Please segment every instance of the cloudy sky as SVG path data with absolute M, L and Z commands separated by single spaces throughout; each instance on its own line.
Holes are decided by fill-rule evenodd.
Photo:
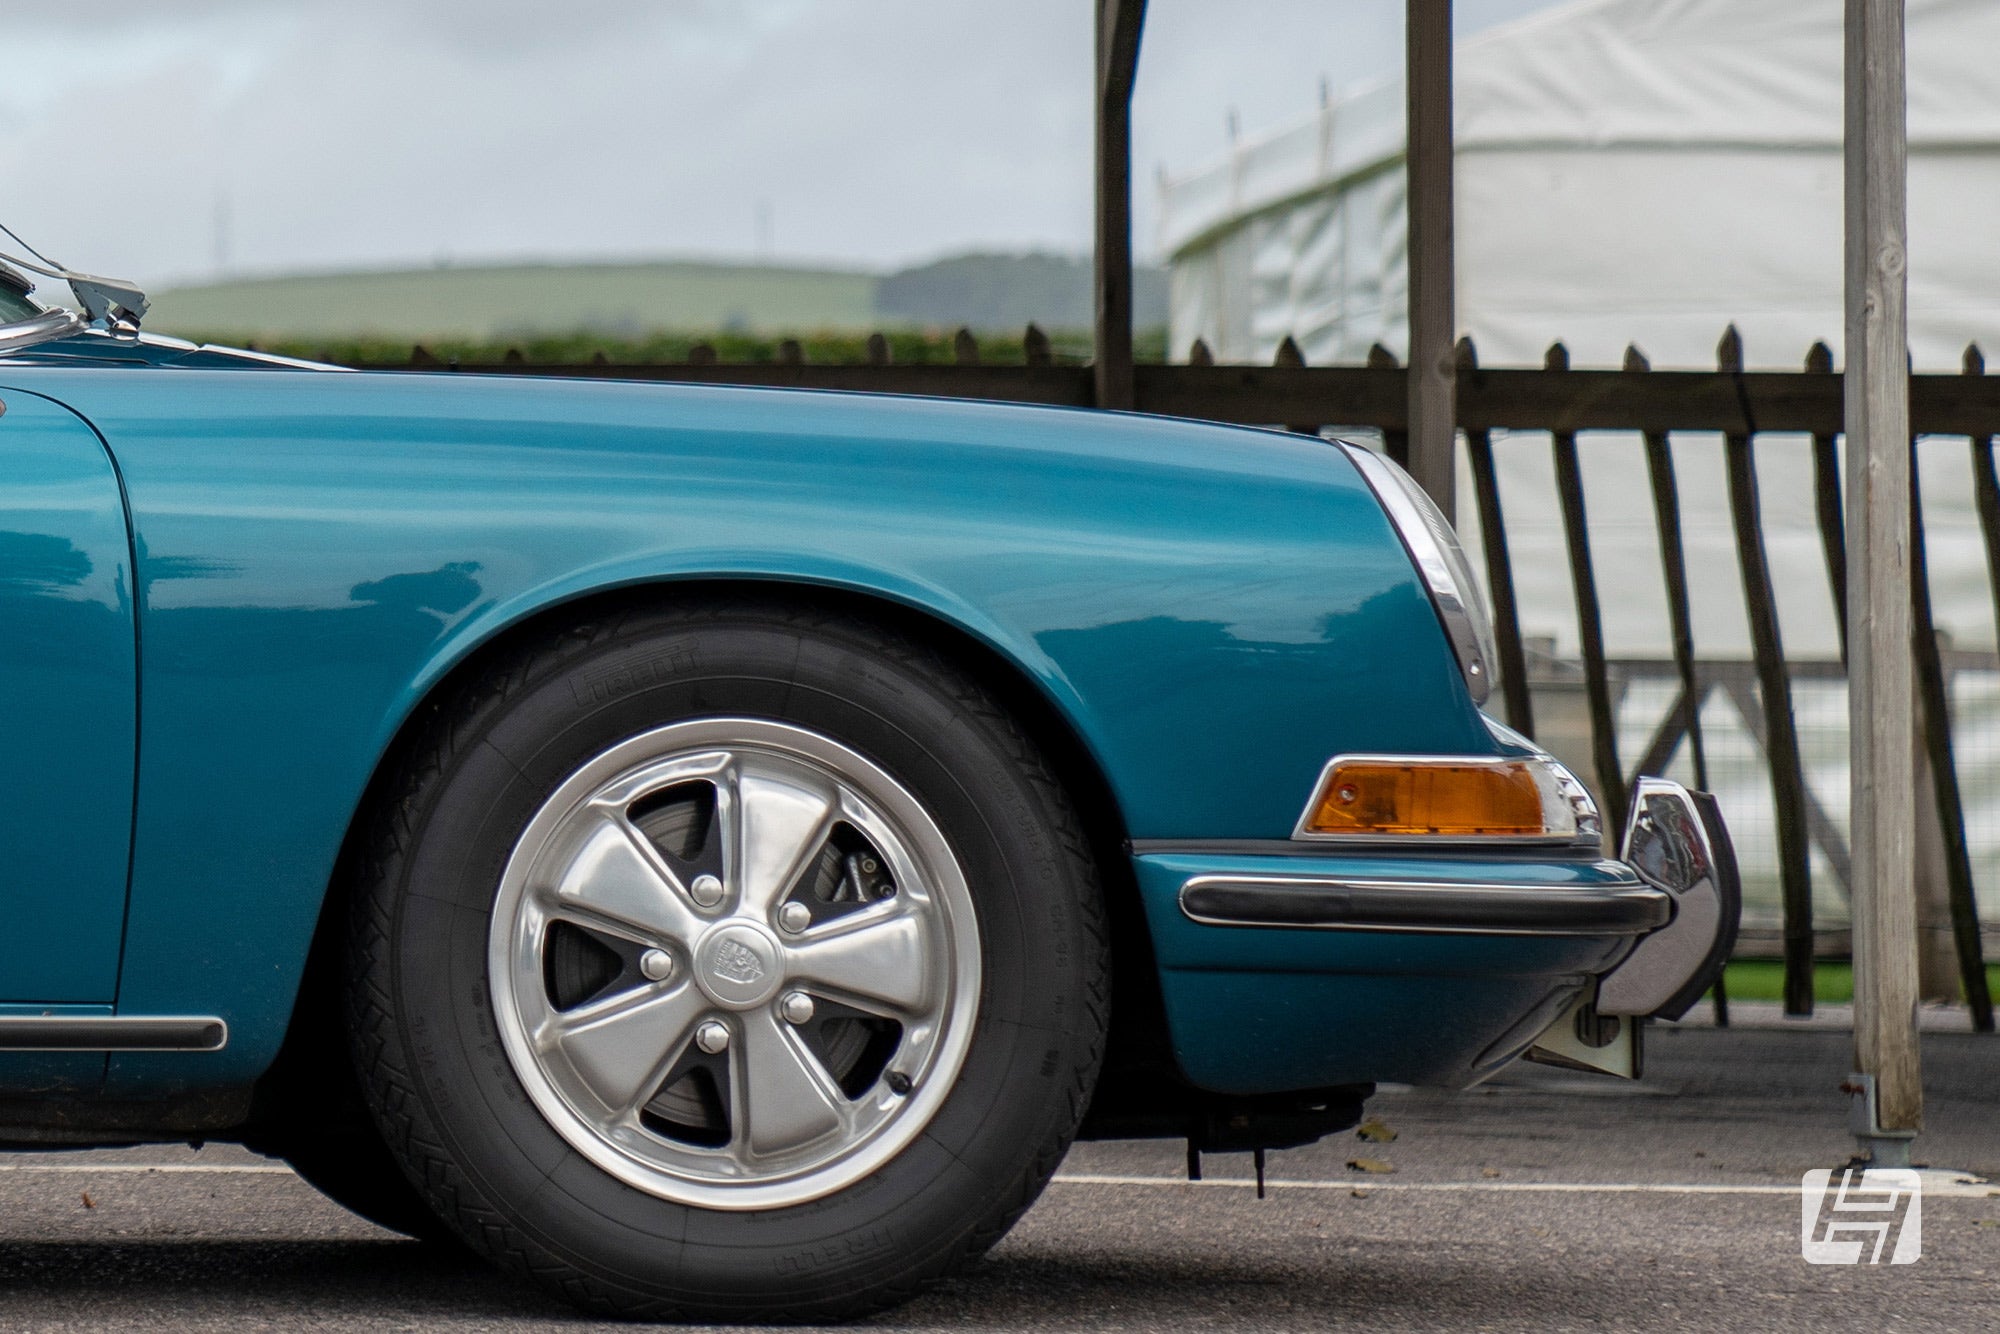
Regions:
M 0 219 L 64 262 L 162 285 L 213 274 L 522 258 L 693 254 L 888 266 L 973 247 L 1083 251 L 1090 235 L 1090 0 L 178 0 L 173 2 L 10 0 L 0 7 Z M 1200 167 L 1225 151 L 1231 110 L 1247 138 L 1310 115 L 1323 81 L 1337 93 L 1390 74 L 1400 63 L 1402 0 L 1152 0 L 1135 104 L 1135 194 L 1141 251 L 1150 249 L 1154 173 Z M 1546 6 L 1551 0 L 1458 0 L 1461 35 Z

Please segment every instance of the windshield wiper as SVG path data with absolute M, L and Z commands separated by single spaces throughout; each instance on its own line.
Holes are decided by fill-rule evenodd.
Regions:
M 25 278 L 7 266 L 66 282 L 90 321 L 104 328 L 122 331 L 135 330 L 150 304 L 144 292 L 128 281 L 101 277 L 72 270 L 44 256 L 1 222 L 0 231 L 38 260 L 39 264 L 10 253 L 0 252 L 0 273 L 9 273 L 17 280 L 25 282 Z M 32 290 L 32 283 L 20 289 L 25 293 Z

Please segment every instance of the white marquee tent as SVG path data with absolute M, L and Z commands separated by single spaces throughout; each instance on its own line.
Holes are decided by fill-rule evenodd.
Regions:
M 1550 343 L 1564 342 L 1574 365 L 1616 367 L 1635 343 L 1657 368 L 1712 368 L 1722 329 L 1736 324 L 1751 368 L 1798 369 L 1815 339 L 1839 352 L 1842 332 L 1842 0 L 1581 0 L 1461 43 L 1455 68 L 1457 318 L 1485 365 L 1539 365 Z M 1289 334 L 1312 364 L 1359 363 L 1375 341 L 1405 355 L 1403 88 L 1396 80 L 1332 102 L 1308 123 L 1240 148 L 1226 164 L 1164 183 L 1164 245 L 1172 260 L 1172 352 L 1181 357 L 1199 336 L 1221 361 L 1267 363 Z M 2000 0 L 1909 0 L 1911 329 L 1917 369 L 1956 371 L 1967 342 L 1979 340 L 2000 366 L 2000 17 Z M 1649 489 L 1637 449 L 1584 450 L 1586 485 L 1600 577 L 1623 576 L 1605 592 L 1606 631 L 1614 656 L 1666 655 L 1670 649 Z M 1788 654 L 1831 658 L 1839 645 L 1814 517 L 1807 446 L 1767 437 L 1759 452 L 1763 499 Z M 1575 619 L 1546 449 L 1496 447 L 1525 628 L 1575 652 Z M 1749 645 L 1725 503 L 1720 441 L 1690 436 L 1679 448 L 1699 655 L 1748 657 Z M 1993 644 L 1994 618 L 1963 450 L 1925 449 L 1923 478 L 1939 619 L 1965 647 Z
M 1793 370 L 1816 338 L 1837 348 L 1841 332 L 1842 0 L 1582 0 L 1461 43 L 1454 69 L 1458 318 L 1488 364 L 1537 364 L 1550 342 L 1565 341 L 1576 365 L 1617 365 L 1628 342 L 1638 342 L 1657 367 L 1709 367 L 1724 323 L 1738 324 L 1751 365 Z M 1172 348 L 1181 356 L 1199 335 L 1221 360 L 1267 361 L 1289 333 L 1313 363 L 1359 361 L 1374 341 L 1404 353 L 1403 84 L 1397 79 L 1332 102 L 1305 124 L 1239 148 L 1226 162 L 1162 184 L 1162 244 L 1173 266 Z M 1918 368 L 1955 369 L 1968 340 L 2000 343 L 2000 77 L 2000 5 L 1990 0 L 1909 0 L 1911 335 Z
M 1484 365 L 1539 365 L 1550 343 L 1564 342 L 1575 366 L 1617 367 L 1632 343 L 1658 368 L 1712 368 L 1722 329 L 1737 325 L 1750 368 L 1798 369 L 1816 339 L 1840 353 L 1842 334 L 1842 0 L 1580 0 L 1459 44 L 1454 75 L 1457 315 Z M 1219 360 L 1267 364 L 1289 334 L 1312 364 L 1358 364 L 1376 341 L 1405 358 L 1404 87 L 1398 79 L 1331 102 L 1305 124 L 1237 148 L 1225 163 L 1162 183 L 1162 246 L 1172 262 L 1171 351 L 1178 359 L 1201 337 Z M 1910 332 L 1917 369 L 1956 372 L 1968 341 L 2000 357 L 2000 0 L 1908 0 Z M 1666 659 L 1671 641 L 1644 459 L 1635 440 L 1595 440 L 1581 454 L 1608 650 L 1613 657 Z M 1765 435 L 1757 446 L 1763 510 L 1787 656 L 1831 660 L 1840 646 L 1814 515 L 1809 442 Z M 1576 621 L 1548 447 L 1519 435 L 1494 444 L 1524 632 L 1553 637 L 1562 656 L 1577 653 Z M 1750 651 L 1719 439 L 1687 434 L 1675 437 L 1698 657 L 1747 659 Z M 1964 442 L 1924 445 L 1921 478 L 1936 616 L 1961 648 L 1992 647 L 1995 623 Z M 1987 672 L 1958 678 L 1959 764 L 1990 921 L 2000 869 L 2000 679 Z M 1798 692 L 1809 781 L 1831 811 L 1846 810 L 1844 708 L 1838 682 Z M 1724 803 L 1748 833 L 1770 819 L 1764 779 L 1732 762 Z M 1767 827 L 1744 841 L 1761 911 L 1776 913 Z M 1621 751 L 1629 764 L 1669 697 L 1621 713 Z M 1461 462 L 1460 523 L 1476 552 L 1469 476 Z M 1814 876 L 1823 918 L 1844 914 L 1823 873 Z

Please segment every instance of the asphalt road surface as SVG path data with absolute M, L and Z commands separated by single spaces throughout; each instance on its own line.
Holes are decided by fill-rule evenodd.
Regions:
M 1456 1329 L 1747 1328 L 1877 1331 L 2000 1327 L 2000 1039 L 1936 1032 L 1925 1037 L 1929 1107 L 1917 1159 L 1987 1177 L 1997 1184 L 1926 1188 L 1922 1260 L 1911 1266 L 1810 1267 L 1799 1258 L 1799 1174 L 1848 1158 L 1840 1083 L 1848 1068 L 1848 1036 L 1833 1031 L 1654 1029 L 1645 1081 L 1632 1085 L 1527 1067 L 1465 1094 L 1385 1090 L 1369 1108 L 1397 1134 L 1392 1142 L 1363 1142 L 1351 1134 L 1271 1157 L 1269 1199 L 1253 1197 L 1247 1156 L 1210 1157 L 1204 1183 L 1186 1184 L 1179 1145 L 1128 1143 L 1078 1146 L 1041 1202 L 981 1266 L 914 1304 L 870 1323 L 887 1329 Z M 0 1156 L 0 1329 L 607 1329 L 476 1263 L 389 1236 L 343 1213 L 282 1168 L 233 1149 Z M 1365 1173 L 1346 1164 L 1367 1156 L 1395 1170 Z

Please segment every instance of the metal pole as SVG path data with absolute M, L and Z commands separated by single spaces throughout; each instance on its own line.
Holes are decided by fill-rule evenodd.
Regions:
M 1128 410 L 1134 407 L 1130 169 L 1130 109 L 1146 0 L 1099 0 L 1095 41 L 1096 183 L 1094 270 L 1095 302 L 1094 388 L 1097 407 Z
M 1412 474 L 1450 519 L 1455 513 L 1455 346 L 1457 337 L 1454 296 L 1452 88 L 1452 0 L 1406 0 L 1406 173 L 1408 310 L 1410 345 L 1408 380 L 1409 457 Z
M 1904 0 L 1847 0 L 1845 46 L 1846 341 L 1845 420 L 1847 445 L 1851 775 L 1856 1077 L 1851 1081 L 1852 1125 L 1863 1152 L 1883 1166 L 1908 1166 L 1910 1142 L 1921 1125 L 1922 1087 L 1916 1016 L 1917 985 L 1912 627 L 1909 380 L 1906 295 L 1906 112 Z

